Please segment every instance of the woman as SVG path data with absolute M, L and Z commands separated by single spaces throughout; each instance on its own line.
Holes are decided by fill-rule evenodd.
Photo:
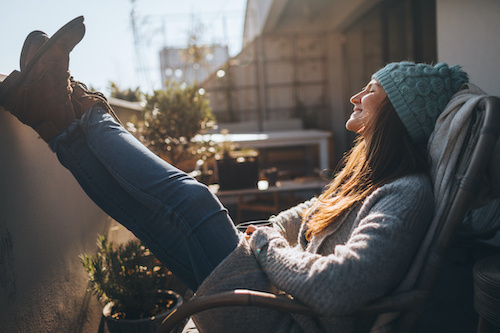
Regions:
M 360 135 L 336 177 L 327 187 L 322 195 L 271 218 L 272 227 L 249 227 L 245 234 L 239 233 L 221 203 L 206 187 L 150 152 L 110 116 L 111 109 L 102 95 L 88 92 L 83 84 L 70 80 L 68 71 L 69 53 L 84 35 L 83 18 L 77 18 L 62 28 L 51 38 L 39 31 L 32 32 L 26 40 L 21 53 L 21 72 L 15 71 L 0 85 L 0 105 L 37 131 L 57 155 L 62 164 L 70 170 L 89 196 L 111 216 L 129 229 L 149 247 L 162 262 L 199 295 L 241 288 L 288 293 L 327 317 L 311 318 L 252 308 L 231 308 L 210 310 L 193 317 L 201 332 L 368 332 L 375 318 L 335 317 L 348 314 L 394 289 L 405 273 L 433 214 L 433 202 L 431 185 L 427 175 L 425 145 L 437 117 L 451 97 L 468 78 L 459 68 L 441 63 L 434 66 L 406 62 L 390 64 L 375 73 L 368 85 L 351 99 L 354 108 L 345 128 Z

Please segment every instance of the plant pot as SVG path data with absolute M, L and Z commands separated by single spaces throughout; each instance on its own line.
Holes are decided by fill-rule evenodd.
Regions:
M 225 156 L 224 158 L 217 160 L 218 179 L 220 190 L 230 190 L 250 188 L 256 188 L 259 180 L 258 161 L 258 156 L 247 156 L 233 157 Z
M 103 309 L 103 317 L 110 333 L 155 333 L 162 322 L 172 311 L 180 306 L 184 302 L 181 296 L 175 292 L 170 290 L 158 291 L 163 294 L 165 298 L 173 299 L 174 303 L 167 311 L 159 315 L 141 319 L 116 319 L 111 317 L 113 304 L 111 302 L 105 305 Z

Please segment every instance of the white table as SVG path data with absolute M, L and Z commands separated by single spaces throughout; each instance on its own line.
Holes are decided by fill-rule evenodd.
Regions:
M 327 183 L 324 179 L 318 178 L 305 177 L 300 179 L 292 180 L 278 181 L 276 186 L 263 187 L 259 188 L 253 188 L 219 191 L 218 189 L 218 185 L 210 185 L 209 187 L 224 203 L 229 198 L 237 198 L 237 223 L 241 222 L 242 211 L 245 210 L 264 212 L 271 214 L 277 214 L 281 208 L 279 194 L 285 192 L 289 192 L 291 195 L 293 192 L 313 190 L 318 195 Z M 261 202 L 245 201 L 245 196 L 251 195 L 257 196 L 262 195 L 269 195 L 269 203 L 263 204 Z
M 314 145 L 318 145 L 319 151 L 319 166 L 321 170 L 329 169 L 329 147 L 328 142 L 332 132 L 319 130 L 311 129 L 309 130 L 302 130 L 280 131 L 270 132 L 252 133 L 206 134 L 195 137 L 196 141 L 212 141 L 217 143 L 230 142 L 239 148 L 252 148 L 256 149 L 263 148 L 290 147 Z

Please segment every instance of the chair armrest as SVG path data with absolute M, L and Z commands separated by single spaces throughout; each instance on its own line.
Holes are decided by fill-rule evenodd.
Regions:
M 320 315 L 307 306 L 288 296 L 250 290 L 238 289 L 236 290 L 210 295 L 192 299 L 173 311 L 163 322 L 158 332 L 168 333 L 174 328 L 184 319 L 192 315 L 205 310 L 218 307 L 241 306 L 253 306 L 262 307 L 285 312 L 318 317 Z M 412 307 L 417 303 L 424 301 L 425 297 L 424 293 L 419 291 L 411 291 L 392 295 L 375 301 L 370 303 L 364 307 L 346 316 L 377 314 L 402 311 Z
M 250 290 L 238 289 L 232 291 L 224 292 L 192 299 L 170 313 L 168 317 L 164 319 L 161 326 L 158 330 L 159 333 L 163 332 L 168 333 L 180 323 L 184 319 L 199 312 L 212 308 L 234 306 L 255 306 L 273 309 L 281 311 L 309 315 L 313 316 L 316 314 L 310 308 L 289 297 L 282 295 L 277 295 L 270 293 Z

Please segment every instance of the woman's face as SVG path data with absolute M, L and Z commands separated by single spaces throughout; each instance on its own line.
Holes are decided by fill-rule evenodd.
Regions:
M 374 117 L 378 108 L 387 95 L 381 85 L 373 78 L 363 90 L 351 97 L 350 101 L 354 105 L 352 114 L 346 123 L 346 129 L 350 131 L 362 134 L 366 126 Z

